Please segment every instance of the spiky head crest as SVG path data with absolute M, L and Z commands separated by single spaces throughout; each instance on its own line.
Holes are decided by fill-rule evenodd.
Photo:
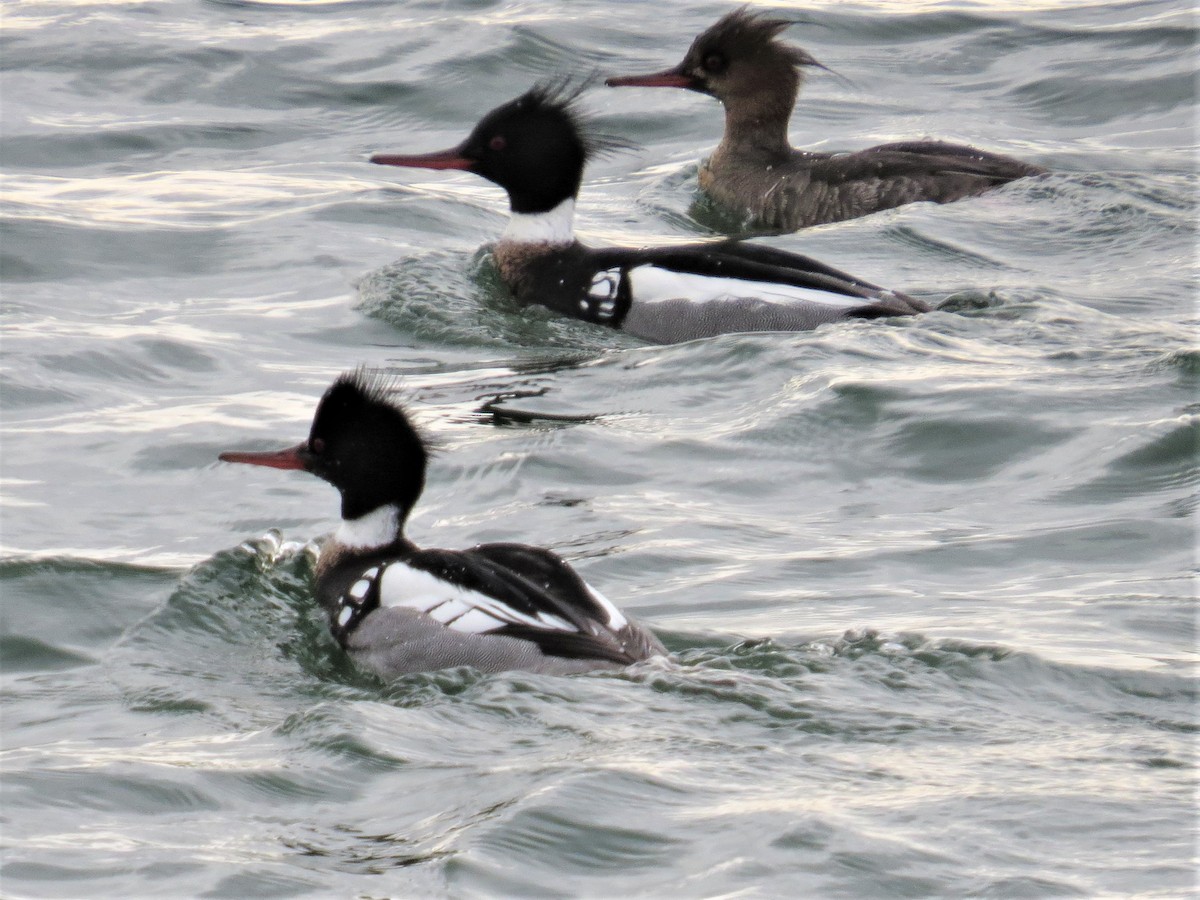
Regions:
M 521 96 L 492 110 L 482 119 L 459 149 L 462 156 L 471 161 L 470 170 L 505 188 L 509 195 L 512 211 L 522 213 L 546 212 L 578 193 L 586 163 L 597 156 L 629 147 L 629 143 L 599 132 L 579 108 L 578 99 L 590 82 L 566 77 L 538 83 Z
M 396 504 L 406 516 L 423 491 L 428 454 L 426 442 L 396 397 L 396 384 L 387 376 L 361 369 L 340 376 L 325 392 L 316 409 L 307 444 L 309 459 L 308 470 L 334 485 L 342 494 L 342 518 L 353 519 L 386 504 Z
M 826 67 L 804 50 L 780 40 L 779 35 L 794 22 L 752 11 L 749 7 L 742 7 L 727 14 L 695 38 L 677 71 L 692 78 L 691 88 L 724 100 L 780 92 L 781 87 L 792 96 L 789 105 L 794 105 L 803 67 Z

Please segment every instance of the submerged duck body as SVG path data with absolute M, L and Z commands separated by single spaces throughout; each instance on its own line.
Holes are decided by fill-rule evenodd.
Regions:
M 471 171 L 507 190 L 512 217 L 492 252 L 501 276 L 520 302 L 545 306 L 562 314 L 622 330 L 651 341 L 674 342 L 731 332 L 803 330 L 846 319 L 915 314 L 930 309 L 921 301 L 881 287 L 811 258 L 761 245 L 729 241 L 658 247 L 587 247 L 574 236 L 574 208 L 587 159 L 619 143 L 592 132 L 573 105 L 579 91 L 564 84 L 541 85 L 488 113 L 462 144 L 449 150 L 417 155 L 376 155 L 371 162 L 394 166 Z
M 278 452 L 230 452 L 221 454 L 222 461 L 308 471 L 338 487 L 342 500 L 342 524 L 322 548 L 317 564 L 315 594 L 327 615 L 334 638 L 359 666 L 384 678 L 457 666 L 470 666 L 485 672 L 520 670 L 559 674 L 621 668 L 667 651 L 649 630 L 630 620 L 552 551 L 517 543 L 482 544 L 466 550 L 421 549 L 406 538 L 403 525 L 423 489 L 427 455 L 424 442 L 384 383 L 359 372 L 341 376 L 326 392 L 318 405 L 307 441 Z
M 748 217 L 756 225 L 781 232 L 850 219 L 917 201 L 944 203 L 981 194 L 1015 179 L 1047 172 L 1044 168 L 974 147 L 938 141 L 902 141 L 844 154 L 803 151 L 790 146 L 788 126 L 806 67 L 824 67 L 805 51 L 778 40 L 779 33 L 791 23 L 742 9 L 727 14 L 695 39 L 681 64 L 659 73 L 608 78 L 608 86 L 679 87 L 718 98 L 725 108 L 725 127 L 721 142 L 699 171 L 700 186 L 719 204 Z

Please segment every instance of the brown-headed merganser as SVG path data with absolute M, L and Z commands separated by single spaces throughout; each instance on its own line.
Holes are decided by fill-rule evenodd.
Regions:
M 916 314 L 930 309 L 925 303 L 878 286 L 807 257 L 766 246 L 730 241 L 638 248 L 590 248 L 575 239 L 573 224 L 575 202 L 588 158 L 621 143 L 594 132 L 574 104 L 582 88 L 563 82 L 540 85 L 488 113 L 458 147 L 420 155 L 375 155 L 370 162 L 392 166 L 462 170 L 476 173 L 508 191 L 512 218 L 492 252 L 501 276 L 521 304 L 539 304 L 566 315 L 617 328 L 651 341 L 674 342 L 732 332 L 805 330 L 847 319 Z
M 719 204 L 748 218 L 750 225 L 781 232 L 850 219 L 917 201 L 944 203 L 976 195 L 1015 179 L 1047 172 L 1043 167 L 972 147 L 937 141 L 909 141 L 889 143 L 853 153 L 835 154 L 797 150 L 788 143 L 788 125 L 806 66 L 824 67 L 805 51 L 776 38 L 791 23 L 741 8 L 724 16 L 695 39 L 681 63 L 660 73 L 607 78 L 608 86 L 679 87 L 716 97 L 725 107 L 725 132 L 715 151 L 699 170 L 699 186 Z
M 316 569 L 316 597 L 327 614 L 333 636 L 359 666 L 382 677 L 468 665 L 486 673 L 518 669 L 559 675 L 621 667 L 667 652 L 651 631 L 627 618 L 552 551 L 517 543 L 482 544 L 466 550 L 419 549 L 404 534 L 405 521 L 424 488 L 427 446 L 400 404 L 392 399 L 389 383 L 359 371 L 339 377 L 319 401 L 308 438 L 297 446 L 275 452 L 229 452 L 220 454 L 221 461 L 308 471 L 335 486 L 341 494 L 342 524 L 321 549 Z

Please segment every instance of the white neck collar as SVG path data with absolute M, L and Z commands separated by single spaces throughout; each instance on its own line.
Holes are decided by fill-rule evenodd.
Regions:
M 568 198 L 548 212 L 540 213 L 513 213 L 505 230 L 500 239 L 501 242 L 527 244 L 568 244 L 574 242 L 573 221 L 575 203 L 574 198 Z
M 334 535 L 334 540 L 347 549 L 364 551 L 378 549 L 394 542 L 399 534 L 400 510 L 396 504 L 386 504 L 356 519 L 343 519 Z

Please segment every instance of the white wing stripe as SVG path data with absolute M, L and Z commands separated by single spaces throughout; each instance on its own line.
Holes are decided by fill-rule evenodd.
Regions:
M 536 627 L 548 627 L 560 630 L 576 632 L 576 628 L 568 622 L 552 614 L 542 613 L 531 616 L 514 609 L 497 599 L 473 591 L 469 592 L 471 599 L 471 605 L 488 614 L 504 620 L 513 624 L 524 624 Z
M 458 598 L 451 598 L 427 611 L 427 614 L 442 624 L 450 625 L 453 621 L 468 612 L 472 607 Z
M 553 614 L 541 613 L 532 616 L 514 609 L 496 598 L 444 581 L 427 572 L 396 562 L 386 567 L 380 579 L 380 604 L 385 607 L 401 607 L 414 609 L 425 613 L 453 630 L 478 633 L 512 624 L 577 633 L 578 629 L 567 621 Z M 612 606 L 603 600 L 607 610 Z
M 455 630 L 470 633 L 481 633 L 491 631 L 505 624 L 478 609 L 472 609 L 456 620 L 450 626 Z
M 614 605 L 598 591 L 589 585 L 585 585 L 590 595 L 604 610 L 608 616 L 608 626 L 614 630 L 618 630 L 626 626 L 628 623 L 626 619 Z
M 722 300 L 753 299 L 782 304 L 806 302 L 828 306 L 849 308 L 864 305 L 863 298 L 845 296 L 822 290 L 775 283 L 674 272 L 647 264 L 629 269 L 633 303 L 644 304 L 672 300 L 686 300 L 697 304 Z

